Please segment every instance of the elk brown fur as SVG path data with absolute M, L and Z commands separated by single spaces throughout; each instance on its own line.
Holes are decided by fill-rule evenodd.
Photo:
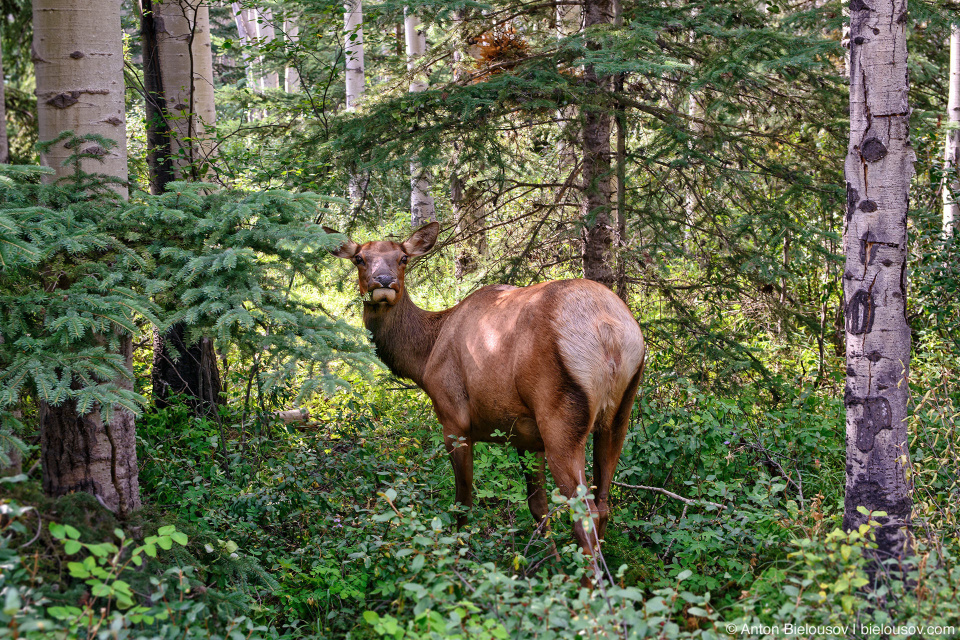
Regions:
M 435 221 L 416 230 L 406 242 L 376 241 L 358 244 L 348 239 L 332 253 L 357 264 L 360 292 L 365 296 L 363 322 L 372 335 L 378 356 L 394 374 L 412 380 L 431 397 L 454 469 L 457 501 L 468 508 L 472 505 L 473 442 L 508 442 L 522 452 L 536 452 L 539 463 L 525 470 L 529 508 L 538 522 L 548 515 L 548 504 L 544 486 L 544 456 L 561 493 L 572 498 L 580 484 L 586 484 L 585 452 L 588 435 L 594 434 L 593 499 L 588 502 L 595 526 L 584 529 L 579 523 L 573 528 L 582 548 L 590 554 L 604 536 L 608 515 L 609 490 L 625 438 L 644 363 L 645 347 L 640 327 L 626 305 L 606 287 L 590 280 L 552 281 L 521 288 L 498 284 L 481 288 L 450 309 L 434 312 L 419 309 L 411 300 L 403 283 L 407 259 L 429 252 L 438 237 L 439 226 Z

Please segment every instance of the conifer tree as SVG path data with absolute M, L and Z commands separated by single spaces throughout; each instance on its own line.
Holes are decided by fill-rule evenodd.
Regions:
M 202 180 L 207 173 L 213 151 L 212 138 L 206 131 L 215 124 L 212 58 L 208 7 L 201 0 L 142 0 L 142 20 L 141 31 L 143 42 L 151 188 L 154 194 L 162 194 L 171 181 L 182 179 Z M 164 331 L 155 330 L 152 381 L 154 401 L 158 407 L 166 406 L 174 395 L 183 394 L 197 413 L 208 413 L 221 403 L 221 380 L 212 340 L 206 336 L 194 341 L 187 339 L 187 328 L 183 322 L 177 322 Z
M 613 248 L 613 230 L 611 212 L 611 150 L 610 139 L 612 119 L 609 102 L 603 98 L 610 88 L 610 77 L 598 72 L 595 65 L 591 63 L 584 67 L 584 82 L 587 90 L 594 99 L 584 102 L 581 107 L 582 134 L 582 180 L 584 192 L 581 201 L 581 213 L 583 220 L 583 274 L 585 278 L 597 281 L 612 289 L 615 284 Z M 612 20 L 612 10 L 610 0 L 584 0 L 584 28 L 588 30 L 610 24 Z M 601 45 L 588 36 L 587 49 L 597 50 Z

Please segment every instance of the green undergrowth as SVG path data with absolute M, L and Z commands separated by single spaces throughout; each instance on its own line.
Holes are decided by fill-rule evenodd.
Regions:
M 197 419 L 182 405 L 146 414 L 137 422 L 143 511 L 121 523 L 86 494 L 45 499 L 35 478 L 4 480 L 0 561 L 3 567 L 0 636 L 37 638 L 136 637 L 152 638 L 265 637 L 377 638 L 782 637 L 784 625 L 886 624 L 899 639 L 896 625 L 957 625 L 960 575 L 955 516 L 957 493 L 952 411 L 956 388 L 945 382 L 917 400 L 914 414 L 917 554 L 906 571 L 870 572 L 871 532 L 842 532 L 843 416 L 839 400 L 807 383 L 774 407 L 759 389 L 744 387 L 735 397 L 706 394 L 691 382 L 652 372 L 637 404 L 621 461 L 603 558 L 604 583 L 591 591 L 580 584 L 593 570 L 573 544 L 569 521 L 585 515 L 583 501 L 555 500 L 549 531 L 536 531 L 527 509 L 517 453 L 505 447 L 477 445 L 475 507 L 464 530 L 456 531 L 452 476 L 435 419 L 421 392 L 353 381 L 353 390 L 315 403 L 309 423 L 284 425 L 228 407 L 217 418 Z

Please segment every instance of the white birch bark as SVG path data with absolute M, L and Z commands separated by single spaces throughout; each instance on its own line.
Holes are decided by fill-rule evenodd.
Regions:
M 241 8 L 239 3 L 233 2 L 231 7 L 241 44 L 243 48 L 241 53 L 242 59 L 245 69 L 245 74 L 249 87 L 253 88 L 257 88 L 257 80 L 253 72 L 251 62 L 251 57 L 247 49 L 251 44 L 253 33 L 249 21 L 248 10 Z
M 301 81 L 299 72 L 296 66 L 286 66 L 284 76 L 284 89 L 286 93 L 294 93 L 299 92 Z M 296 21 L 288 17 L 284 21 L 284 27 L 286 38 L 291 50 L 295 50 L 299 39 L 299 27 Z
M 851 0 L 850 67 L 850 140 L 845 165 L 847 204 L 844 234 L 845 269 L 843 275 L 846 329 L 846 483 L 844 528 L 853 530 L 870 519 L 857 508 L 887 513 L 874 519 L 881 523 L 876 533 L 879 557 L 902 557 L 909 544 L 908 530 L 912 510 L 911 484 L 906 474 L 909 464 L 907 425 L 908 381 L 911 339 L 905 315 L 908 199 L 915 155 L 910 143 L 906 40 L 907 0 Z
M 116 141 L 117 145 L 108 151 L 93 143 L 87 144 L 87 149 L 101 157 L 102 162 L 91 159 L 82 160 L 81 167 L 85 172 L 106 174 L 128 180 L 127 167 L 122 37 L 120 22 L 120 0 L 104 0 L 94 3 L 77 0 L 35 0 L 33 4 L 33 22 L 34 26 L 33 59 L 36 71 L 36 93 L 38 100 L 39 140 L 52 140 L 63 131 L 71 130 L 79 134 L 95 133 Z M 71 174 L 73 168 L 62 166 L 64 161 L 72 152 L 61 143 L 41 154 L 41 164 L 57 171 L 54 179 Z M 127 188 L 117 188 L 126 198 Z
M 207 131 L 215 125 L 216 117 L 214 98 L 213 69 L 208 7 L 203 0 L 165 0 L 154 4 L 154 10 L 162 20 L 162 29 L 158 29 L 157 38 L 159 63 L 167 112 L 167 120 L 171 130 L 171 150 L 176 179 L 205 179 L 204 163 L 210 162 L 214 153 L 214 142 Z
M 85 172 L 106 174 L 126 181 L 128 177 L 124 112 L 124 83 L 120 0 L 34 0 L 32 5 L 34 34 L 33 45 L 40 140 L 50 140 L 70 129 L 77 135 L 98 134 L 117 141 L 118 145 L 109 151 L 94 143 L 88 143 L 83 151 L 101 156 L 103 163 L 90 159 L 81 161 Z M 53 497 L 79 491 L 91 493 L 106 507 L 123 515 L 140 508 L 134 414 L 115 406 L 109 421 L 103 420 L 99 406 L 87 414 L 77 415 L 75 402 L 68 400 L 54 407 L 41 399 L 38 403 L 44 492 Z M 56 177 L 68 176 L 73 168 L 60 166 L 72 152 L 61 143 L 41 154 L 41 163 L 56 169 Z M 125 334 L 120 339 L 120 350 L 130 375 L 111 381 L 121 388 L 132 389 L 132 338 Z M 117 190 L 126 198 L 126 187 Z
M 0 47 L 0 164 L 4 164 L 9 163 L 9 146 L 6 122 L 5 109 L 5 101 L 4 80 L 2 60 L 2 47 Z
M 344 26 L 346 69 L 346 110 L 353 111 L 365 90 L 363 23 L 362 0 L 349 0 L 345 3 Z
M 256 32 L 256 37 L 260 45 L 272 42 L 276 36 L 272 10 L 268 9 L 256 9 L 253 22 Z M 267 71 L 262 68 L 260 81 L 262 90 L 272 90 L 279 89 L 279 74 L 275 71 Z M 261 55 L 260 60 L 262 66 L 264 63 L 264 59 Z
M 960 23 L 954 23 L 951 27 L 949 80 L 947 118 L 948 127 L 946 135 L 944 158 L 944 170 L 946 177 L 942 186 L 943 196 L 943 229 L 945 236 L 952 234 L 957 220 L 960 216 L 960 166 Z
M 345 79 L 346 111 L 354 111 L 365 90 L 364 50 L 362 0 L 348 0 L 345 4 L 344 24 L 345 52 Z M 350 176 L 348 184 L 349 197 L 355 212 L 362 207 L 370 177 L 365 173 L 355 173 Z
M 415 154 L 410 161 L 411 179 L 411 226 L 416 229 L 429 222 L 436 220 L 435 203 L 430 191 L 432 184 L 432 178 L 427 169 L 423 168 Z M 409 9 L 405 7 L 404 31 L 405 37 L 408 71 L 411 77 L 409 92 L 414 93 L 424 91 L 427 87 L 427 83 L 421 74 L 417 72 L 418 59 L 424 55 L 426 48 L 426 42 L 420 21 Z

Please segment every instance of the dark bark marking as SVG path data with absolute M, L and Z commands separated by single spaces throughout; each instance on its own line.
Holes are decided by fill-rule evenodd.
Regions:
M 846 370 L 846 375 L 852 377 L 856 377 L 856 372 L 853 366 L 848 366 Z
M 869 239 L 869 231 L 867 231 L 860 240 L 860 250 L 859 254 L 860 262 L 866 266 L 872 263 L 876 256 L 878 245 L 878 243 L 874 242 Z
M 864 289 L 861 289 L 854 293 L 847 305 L 846 313 L 847 323 L 847 331 L 854 335 L 859 335 L 867 333 L 871 331 L 874 318 L 874 312 L 876 305 L 872 293 Z
M 123 124 L 123 120 L 116 116 L 112 116 L 104 120 L 107 123 L 116 126 Z
M 859 201 L 859 193 L 848 181 L 847 186 L 847 221 L 851 220 L 856 209 L 856 207 Z
M 864 398 L 858 398 L 851 395 L 844 399 L 848 410 L 858 405 L 862 406 L 861 416 L 856 419 L 856 446 L 862 452 L 867 453 L 873 450 L 876 437 L 880 431 L 892 429 L 892 413 L 889 401 L 881 396 L 868 396 Z
M 851 12 L 858 11 L 869 11 L 872 9 L 862 0 L 851 0 L 850 4 L 850 8 Z
M 864 141 L 860 147 L 860 153 L 862 158 L 868 162 L 874 162 L 883 158 L 887 155 L 888 151 L 885 145 L 877 137 L 871 137 Z
M 867 199 L 862 201 L 859 205 L 859 210 L 864 212 L 869 213 L 877 211 L 878 207 L 876 202 L 872 200 Z
M 97 144 L 96 144 L 82 150 L 83 153 L 95 156 L 99 158 L 106 156 L 108 152 L 105 148 Z
M 72 91 L 58 94 L 46 101 L 46 104 L 58 109 L 64 109 L 79 102 L 80 91 Z
M 86 56 L 81 51 L 77 50 L 68 55 L 70 56 L 69 57 L 73 59 L 80 59 Z
M 879 361 L 882 357 L 879 351 L 875 350 L 865 356 L 869 361 L 875 363 Z
M 866 43 L 866 39 L 862 36 L 858 36 L 853 39 L 854 43 L 859 45 L 864 44 L 865 41 Z

